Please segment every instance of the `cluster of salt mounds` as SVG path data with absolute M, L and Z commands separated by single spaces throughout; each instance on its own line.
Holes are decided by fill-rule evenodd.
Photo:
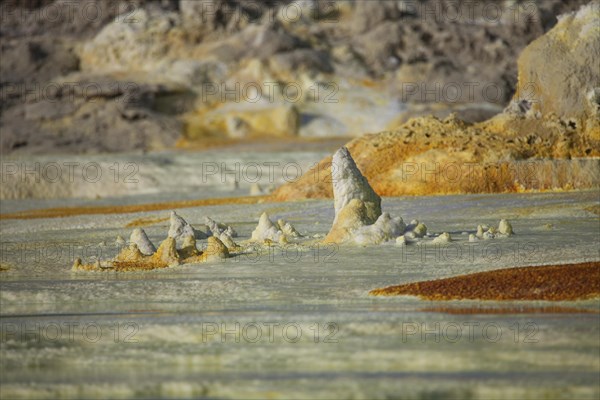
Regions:
M 207 216 L 204 221 L 207 229 L 206 233 L 195 228 L 173 211 L 170 216 L 170 225 L 166 239 L 156 248 L 142 228 L 137 228 L 131 233 L 129 245 L 123 248 L 114 259 L 102 262 L 98 260 L 91 264 L 84 264 L 79 258 L 74 262 L 73 270 L 142 270 L 168 267 L 217 259 L 222 259 L 254 249 L 256 244 L 264 246 L 284 246 L 294 239 L 293 245 L 302 245 L 299 241 L 304 237 L 287 221 L 280 219 L 274 223 L 265 212 L 261 215 L 257 226 L 252 233 L 250 239 L 238 244 L 232 239 L 238 234 L 232 227 L 215 221 Z M 400 216 L 394 217 L 381 210 L 381 199 L 358 168 L 347 147 L 342 147 L 333 156 L 332 175 L 335 217 L 329 232 L 322 241 L 325 244 L 343 244 L 376 245 L 388 242 L 394 242 L 402 246 L 410 243 L 443 245 L 452 241 L 451 234 L 444 232 L 437 236 L 429 233 L 426 224 L 413 219 L 408 226 Z M 497 228 L 479 225 L 476 233 L 469 236 L 470 242 L 510 236 L 514 232 L 509 222 L 503 219 Z M 197 248 L 196 239 L 208 239 L 207 247 L 202 251 Z M 119 238 L 118 242 L 125 246 L 124 240 Z
M 261 217 L 258 225 L 250 240 L 246 242 L 247 246 L 237 244 L 232 238 L 238 236 L 237 232 L 230 226 L 216 222 L 207 216 L 204 221 L 207 228 L 207 232 L 196 229 L 173 210 L 170 215 L 170 224 L 166 239 L 156 248 L 143 229 L 139 228 L 134 229 L 130 236 L 129 245 L 120 235 L 115 243 L 123 248 L 112 260 L 104 261 L 97 260 L 89 264 L 84 264 L 80 258 L 76 259 L 72 267 L 73 271 L 123 271 L 148 270 L 229 258 L 236 253 L 240 254 L 254 248 L 248 245 L 258 243 L 269 246 L 276 242 L 283 244 L 288 243 L 288 239 L 302 237 L 290 223 L 280 218 L 275 225 L 264 212 Z M 198 250 L 196 239 L 208 239 L 206 249 Z
M 469 242 L 475 242 L 479 240 L 488 240 L 496 238 L 503 238 L 508 237 L 513 235 L 514 233 L 512 226 L 508 220 L 502 219 L 499 224 L 497 228 L 486 225 L 478 225 L 476 234 L 469 234 Z
M 88 271 L 111 270 L 121 271 L 138 270 L 147 270 L 177 266 L 182 264 L 197 263 L 230 257 L 229 249 L 233 250 L 237 247 L 231 238 L 230 234 L 236 234 L 233 229 L 210 220 L 209 231 L 213 235 L 209 236 L 206 248 L 202 251 L 197 248 L 196 239 L 206 238 L 208 236 L 203 232 L 195 229 L 173 210 L 170 216 L 170 225 L 166 239 L 156 248 L 143 229 L 137 228 L 132 232 L 128 246 L 122 248 L 118 255 L 114 259 L 107 261 L 98 260 L 92 264 L 84 264 L 80 258 L 76 259 L 73 266 L 73 270 L 84 270 Z M 178 249 L 178 242 L 182 243 Z

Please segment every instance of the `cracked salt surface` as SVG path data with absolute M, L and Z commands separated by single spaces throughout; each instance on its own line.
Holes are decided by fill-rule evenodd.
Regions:
M 366 295 L 372 288 L 506 267 L 599 260 L 600 237 L 598 216 L 584 209 L 598 203 L 598 191 L 587 192 L 383 198 L 381 208 L 392 215 L 426 222 L 428 234 L 450 233 L 454 242 L 446 246 L 416 245 L 397 246 L 394 241 L 378 246 L 313 246 L 225 260 L 145 272 L 111 273 L 71 273 L 72 253 L 84 251 L 106 258 L 116 255 L 115 237 L 129 237 L 128 222 L 141 217 L 168 217 L 168 211 L 115 215 L 88 215 L 53 219 L 0 221 L 4 260 L 11 268 L 0 273 L 2 397 L 216 397 L 295 398 L 475 397 L 598 398 L 600 307 L 598 299 L 574 302 L 430 302 L 411 297 L 377 298 Z M 249 238 L 264 211 L 275 221 L 285 218 L 305 237 L 327 233 L 335 216 L 331 199 L 290 203 L 212 206 L 176 210 L 194 226 L 201 226 L 206 216 L 232 226 L 243 239 Z M 582 313 L 454 314 L 422 311 L 442 305 L 456 310 L 472 307 L 543 307 L 549 304 L 577 308 Z M 469 243 L 479 224 L 497 225 L 501 217 L 510 220 L 516 235 L 506 238 Z M 169 220 L 143 227 L 153 243 L 160 243 L 169 227 Z M 87 335 L 76 328 L 70 338 L 66 327 L 75 324 L 88 329 Z M 54 340 L 56 325 L 61 326 L 62 339 Z M 31 330 L 23 334 L 22 323 Z M 99 327 L 102 336 L 94 342 Z M 456 340 L 458 326 L 463 334 Z

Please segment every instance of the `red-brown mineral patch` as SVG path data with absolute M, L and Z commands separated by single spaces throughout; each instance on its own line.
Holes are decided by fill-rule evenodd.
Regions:
M 554 301 L 586 299 L 600 296 L 600 261 L 586 263 L 512 268 L 482 272 L 431 281 L 423 281 L 371 290 L 370 294 L 379 296 L 412 295 L 431 300 L 449 300 L 470 299 L 493 300 L 550 300 Z

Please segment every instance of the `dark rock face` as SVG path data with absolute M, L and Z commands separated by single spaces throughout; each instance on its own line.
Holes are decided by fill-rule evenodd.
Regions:
M 284 71 L 296 70 L 306 70 L 313 71 L 315 70 L 330 73 L 334 71 L 329 55 L 325 52 L 312 49 L 297 49 L 286 52 L 283 52 L 272 56 L 270 59 L 270 65 L 272 69 Z
M 181 127 L 178 120 L 155 110 L 157 101 L 162 96 L 170 95 L 177 90 L 156 85 L 140 85 L 127 81 L 108 80 L 104 77 L 72 75 L 70 79 L 45 86 L 44 95 L 8 109 L 4 112 L 1 128 L 0 145 L 3 149 L 17 149 L 25 147 L 32 153 L 43 153 L 53 149 L 80 152 L 110 152 L 129 151 L 138 149 L 161 148 L 171 146 L 180 135 Z
M 531 43 L 521 54 L 518 61 L 519 71 L 519 81 L 514 98 L 507 111 L 528 118 L 550 118 L 557 117 L 567 126 L 578 131 L 590 144 L 586 151 L 586 155 L 591 155 L 594 149 L 600 148 L 600 2 L 595 1 L 575 12 L 563 15 L 557 25 L 544 35 Z
M 412 83 L 428 82 L 441 85 L 456 84 L 463 89 L 455 101 L 464 102 L 484 101 L 494 103 L 507 103 L 512 96 L 517 79 L 516 59 L 526 45 L 556 24 L 556 15 L 574 9 L 585 2 L 569 2 L 545 1 L 525 4 L 521 9 L 516 5 L 501 5 L 485 2 L 460 4 L 450 1 L 428 2 L 422 3 L 406 2 L 405 6 L 392 7 L 397 2 L 381 1 L 357 2 L 357 9 L 352 22 L 355 35 L 352 42 L 355 50 L 363 59 L 372 75 L 381 76 L 392 71 L 398 71 L 400 81 Z M 426 91 L 430 87 L 424 87 L 404 93 L 411 101 L 428 102 Z M 468 87 L 476 84 L 480 87 L 490 85 L 487 95 L 483 90 L 475 90 L 471 97 Z M 414 69 L 420 71 L 416 75 Z
M 85 0 L 80 2 L 40 0 L 2 2 L 0 33 L 0 152 L 82 152 L 143 150 L 172 146 L 182 134 L 186 113 L 208 107 L 200 99 L 206 84 L 219 85 L 238 78 L 236 74 L 251 61 L 257 60 L 264 68 L 248 79 L 259 81 L 271 80 L 280 82 L 335 81 L 341 77 L 358 81 L 373 81 L 384 87 L 391 99 L 411 103 L 493 103 L 504 107 L 513 95 L 517 79 L 517 56 L 525 46 L 555 25 L 556 15 L 579 8 L 587 0 L 549 0 L 519 4 L 484 1 L 456 10 L 456 1 L 361 1 L 353 2 L 205 0 L 196 1 L 176 0 L 146 1 Z M 461 93 L 450 92 L 446 97 L 428 97 L 431 85 L 456 86 Z M 492 93 L 467 90 L 475 82 L 480 86 L 491 85 Z M 214 73 L 207 74 L 199 63 L 215 65 Z M 335 119 L 335 114 L 321 115 L 323 120 Z M 295 104 L 303 117 L 302 104 Z
M 600 3 L 591 3 L 576 12 L 563 16 L 557 25 L 545 35 L 535 40 L 523 51 L 518 60 L 520 81 L 517 87 L 516 100 L 528 103 L 532 112 L 539 112 L 543 115 L 554 114 L 565 119 L 571 118 L 581 120 L 597 117 L 598 98 L 595 92 L 600 92 Z
M 2 61 L 0 65 L 0 84 L 3 90 L 2 109 L 14 104 L 22 97 L 22 93 L 27 86 L 32 87 L 49 82 L 52 78 L 76 71 L 79 67 L 79 60 L 75 53 L 72 45 L 61 40 L 55 40 L 50 37 L 28 37 L 21 40 L 1 40 Z
M 166 10 L 174 7 L 177 2 L 117 2 L 109 0 L 70 2 L 40 0 L 6 2 L 1 5 L 2 24 L 0 24 L 0 86 L 1 93 L 0 112 L 0 153 L 8 153 L 16 150 L 31 153 L 42 153 L 58 151 L 91 152 L 105 151 L 114 152 L 171 146 L 179 135 L 180 127 L 177 120 L 152 111 L 141 99 L 156 94 L 156 89 L 142 86 L 134 82 L 120 82 L 114 78 L 73 73 L 81 69 L 76 47 L 94 36 L 118 15 L 131 13 L 138 7 L 152 7 Z

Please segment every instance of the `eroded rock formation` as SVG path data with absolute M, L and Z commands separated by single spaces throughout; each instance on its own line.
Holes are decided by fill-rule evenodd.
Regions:
M 271 221 L 267 213 L 265 212 L 260 215 L 258 224 L 251 236 L 251 240 L 257 242 L 262 242 L 266 240 L 277 242 L 284 236 L 283 232 Z
M 334 154 L 331 169 L 331 180 L 333 188 L 335 217 L 330 231 L 323 241 L 325 243 L 339 243 L 354 242 L 360 244 L 377 244 L 394 239 L 403 233 L 406 227 L 401 217 L 393 218 L 387 213 L 381 213 L 381 199 L 370 185 L 366 178 L 362 175 L 350 153 L 346 147 L 342 147 Z
M 134 243 L 138 248 L 142 254 L 146 255 L 150 255 L 156 252 L 156 248 L 150 240 L 143 229 L 137 228 L 132 231 L 130 238 L 130 243 Z
M 342 209 L 353 199 L 357 199 L 362 201 L 366 210 L 366 219 L 367 223 L 374 223 L 381 214 L 381 199 L 372 188 L 366 178 L 362 175 L 350 153 L 346 147 L 342 147 L 333 156 L 331 168 L 331 180 L 333 184 L 334 206 L 336 218 Z

